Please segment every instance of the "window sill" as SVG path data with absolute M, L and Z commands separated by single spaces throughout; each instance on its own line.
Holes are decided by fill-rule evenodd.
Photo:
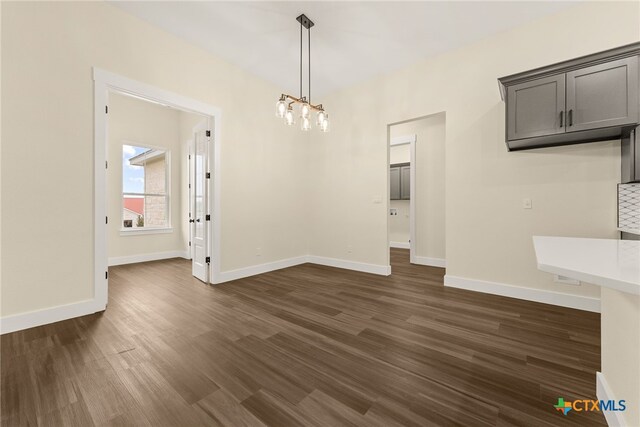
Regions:
M 162 234 L 173 233 L 173 228 L 169 227 L 170 228 L 149 228 L 145 229 L 133 228 L 126 228 L 120 229 L 120 236 L 146 235 L 158 234 Z

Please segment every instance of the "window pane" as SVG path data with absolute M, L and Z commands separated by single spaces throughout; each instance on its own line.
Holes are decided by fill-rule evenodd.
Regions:
M 144 193 L 145 172 L 144 161 L 142 154 L 148 150 L 147 148 L 131 146 L 132 145 L 123 145 L 123 182 L 123 193 Z
M 145 200 L 143 196 L 133 195 L 123 195 L 123 228 L 137 228 L 144 227 Z
M 123 161 L 122 168 L 123 173 L 122 178 L 123 206 L 122 227 L 126 229 L 162 227 L 169 226 L 168 218 L 169 218 L 167 191 L 167 154 L 166 150 L 123 144 L 122 157 Z
M 144 227 L 162 227 L 167 226 L 167 201 L 165 196 L 145 196 L 145 204 Z
M 166 195 L 166 167 L 165 152 L 158 150 L 149 150 L 145 155 L 145 190 L 145 194 Z
M 204 205 L 204 190 L 203 186 L 204 182 L 204 157 L 205 147 L 203 138 L 198 138 L 196 141 L 196 146 L 194 164 L 195 169 L 194 186 L 195 218 L 196 220 L 194 233 L 196 239 L 200 239 L 204 238 L 204 225 L 205 211 L 206 207 Z

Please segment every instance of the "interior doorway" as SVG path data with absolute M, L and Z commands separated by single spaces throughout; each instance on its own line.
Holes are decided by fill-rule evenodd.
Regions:
M 388 128 L 388 162 L 389 184 L 388 217 L 388 245 L 393 250 L 405 250 L 409 252 L 410 263 L 446 268 L 445 225 L 445 134 L 446 116 L 444 112 L 390 124 Z
M 94 68 L 94 82 L 95 156 L 94 160 L 95 262 L 94 297 L 98 310 L 106 308 L 108 292 L 109 233 L 115 233 L 109 224 L 118 228 L 118 232 L 128 236 L 148 236 L 174 233 L 183 237 L 185 244 L 180 256 L 194 259 L 193 275 L 207 283 L 216 283 L 220 272 L 219 262 L 221 219 L 220 198 L 220 110 L 213 106 L 102 70 Z M 194 154 L 193 170 L 190 165 L 188 144 L 179 135 L 181 146 L 171 148 L 163 144 L 152 143 L 159 138 L 146 138 L 140 135 L 118 140 L 115 146 L 110 137 L 114 129 L 110 124 L 110 102 L 117 97 L 124 97 L 188 115 L 204 128 L 201 133 L 192 134 Z M 135 262 L 172 257 L 173 251 L 112 257 L 119 263 Z M 123 184 L 125 177 L 124 166 L 136 169 L 139 176 L 131 176 L 144 184 L 137 190 L 128 191 Z M 191 255 L 192 224 L 188 218 L 199 219 L 202 226 L 192 231 L 199 236 L 197 258 Z M 122 204 L 118 203 L 118 214 L 109 203 L 108 194 L 121 196 Z M 107 171 L 119 168 L 120 184 L 114 185 Z M 199 196 L 192 199 L 188 188 L 192 181 Z M 125 196 L 135 200 L 125 205 Z M 117 145 L 115 154 L 112 150 Z

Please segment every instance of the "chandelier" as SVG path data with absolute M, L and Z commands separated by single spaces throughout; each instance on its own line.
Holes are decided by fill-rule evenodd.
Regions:
M 310 51 L 311 47 L 310 38 L 310 28 L 315 24 L 305 15 L 303 14 L 295 18 L 300 24 L 300 96 L 296 97 L 288 94 L 281 94 L 276 106 L 276 116 L 284 120 L 285 124 L 291 126 L 295 124 L 295 120 L 296 114 L 293 108 L 294 105 L 299 106 L 298 111 L 298 115 L 301 121 L 301 130 L 308 131 L 311 127 L 312 115 L 315 111 L 315 119 L 316 124 L 323 133 L 329 131 L 329 116 L 321 104 L 313 105 L 311 102 L 311 80 Z M 307 97 L 303 93 L 303 27 L 307 29 L 308 51 L 308 74 Z

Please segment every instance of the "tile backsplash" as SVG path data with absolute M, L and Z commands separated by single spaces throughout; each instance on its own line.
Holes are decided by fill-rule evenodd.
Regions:
M 640 233 L 640 183 L 631 183 L 627 184 L 618 184 L 618 228 L 625 231 Z

